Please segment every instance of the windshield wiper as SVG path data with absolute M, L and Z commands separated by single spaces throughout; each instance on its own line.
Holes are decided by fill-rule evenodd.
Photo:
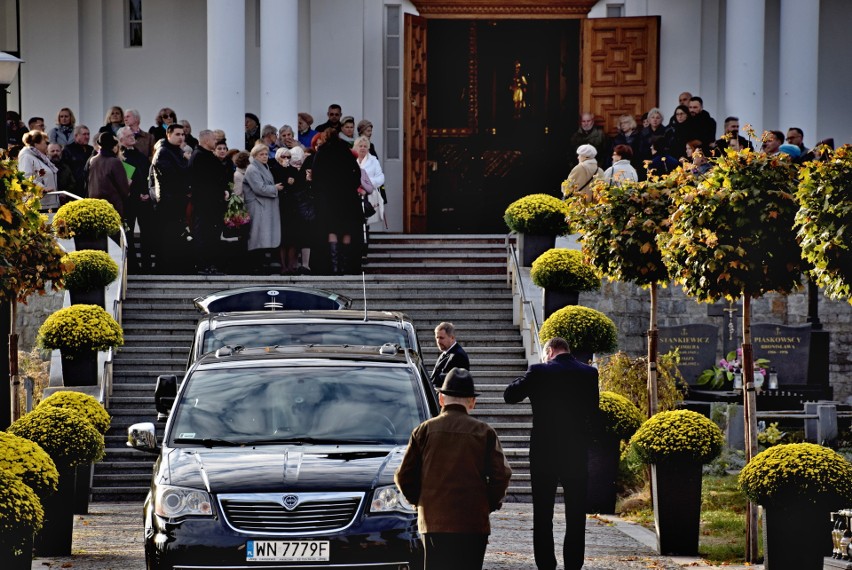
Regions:
M 379 444 L 383 444 L 383 442 L 372 440 L 312 437 L 308 436 L 303 436 L 299 437 L 280 437 L 263 438 L 242 442 L 245 445 L 282 444 L 338 445 L 355 444 L 368 444 L 372 445 Z
M 189 438 L 183 437 L 181 438 L 175 438 L 172 443 L 180 444 L 182 443 L 199 444 L 209 448 L 216 446 L 239 446 L 244 445 L 244 442 L 215 438 Z

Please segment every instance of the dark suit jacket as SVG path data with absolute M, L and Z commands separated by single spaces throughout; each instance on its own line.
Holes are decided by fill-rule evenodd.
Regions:
M 505 403 L 518 403 L 528 397 L 532 405 L 533 415 L 533 424 L 530 447 L 531 458 L 542 459 L 550 457 L 556 459 L 562 457 L 572 462 L 585 462 L 585 450 L 588 444 L 592 422 L 599 412 L 598 370 L 592 367 L 581 363 L 568 353 L 562 353 L 547 362 L 530 366 L 526 373 L 510 384 L 504 392 Z
M 439 357 L 429 378 L 438 389 L 443 385 L 444 378 L 448 372 L 454 368 L 461 368 L 470 369 L 470 364 L 468 356 L 462 347 L 456 342 L 444 355 Z

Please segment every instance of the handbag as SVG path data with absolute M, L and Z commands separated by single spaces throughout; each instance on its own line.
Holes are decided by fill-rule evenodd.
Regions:
M 374 206 L 370 202 L 366 194 L 361 197 L 363 211 L 365 220 L 371 217 L 376 214 L 376 210 Z

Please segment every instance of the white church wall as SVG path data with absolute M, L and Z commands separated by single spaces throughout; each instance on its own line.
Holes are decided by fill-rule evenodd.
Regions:
M 817 133 L 805 133 L 804 144 L 811 145 L 825 138 L 833 137 L 837 145 L 852 143 L 852 114 L 849 110 L 849 95 L 852 91 L 852 60 L 848 57 L 849 45 L 849 31 L 852 27 L 852 11 L 848 0 L 820 0 L 821 11 L 820 20 L 820 36 L 819 51 L 820 55 L 819 76 L 819 88 L 817 106 Z M 787 41 L 797 41 L 794 37 Z

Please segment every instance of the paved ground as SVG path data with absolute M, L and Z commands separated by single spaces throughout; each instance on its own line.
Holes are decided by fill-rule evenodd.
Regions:
M 33 561 L 32 569 L 65 568 L 80 570 L 144 570 L 141 519 L 141 507 L 134 503 L 113 504 L 93 503 L 88 515 L 76 516 L 72 557 L 40 558 Z M 587 518 L 586 535 L 586 559 L 585 570 L 626 570 L 635 569 L 678 570 L 686 565 L 691 569 L 709 568 L 698 559 L 661 557 L 654 550 L 654 534 L 646 529 L 610 516 L 596 516 Z M 532 552 L 532 510 L 530 504 L 510 504 L 492 515 L 493 531 L 484 566 L 484 570 L 529 570 L 535 568 Z M 560 523 L 561 508 L 557 506 L 555 533 L 559 538 L 564 528 Z M 751 566 L 750 570 L 760 570 L 763 566 Z M 726 570 L 745 567 L 725 566 Z

